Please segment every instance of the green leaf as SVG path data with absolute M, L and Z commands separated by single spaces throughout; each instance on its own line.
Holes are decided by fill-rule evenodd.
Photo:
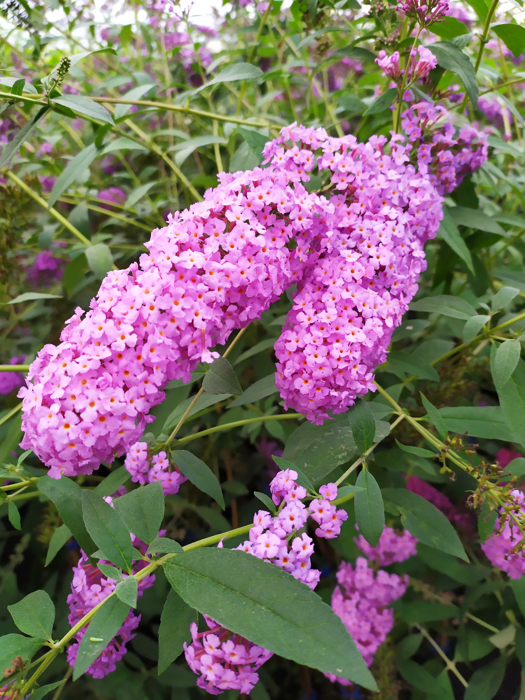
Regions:
M 73 680 L 76 681 L 102 653 L 109 643 L 117 634 L 128 614 L 130 607 L 115 596 L 111 596 L 94 615 L 79 645 L 73 673 Z
M 87 259 L 84 253 L 80 253 L 65 267 L 62 281 L 65 291 L 70 298 L 78 288 L 80 281 L 84 279 L 88 268 Z
M 55 607 L 49 595 L 44 590 L 37 590 L 24 598 L 16 604 L 7 606 L 15 624 L 20 631 L 32 637 L 51 639 L 53 626 L 55 618 Z
M 122 572 L 118 569 L 108 564 L 98 563 L 97 566 L 106 578 L 113 579 L 111 580 L 119 581 L 123 580 Z
M 272 500 L 266 494 L 256 491 L 253 494 L 271 513 L 275 513 L 276 507 Z
M 471 254 L 458 229 L 451 217 L 446 208 L 443 209 L 443 220 L 441 221 L 439 230 L 437 235 L 445 241 L 449 246 L 466 264 L 469 270 L 474 274 L 474 268 Z
M 475 315 L 468 320 L 465 324 L 463 330 L 463 338 L 464 342 L 468 345 L 479 333 L 482 329 L 484 325 L 490 321 L 490 315 Z
M 170 148 L 170 151 L 176 151 L 175 161 L 179 168 L 193 152 L 197 150 L 213 144 L 225 145 L 229 142 L 225 138 L 215 135 L 204 135 L 189 139 L 188 139 Z
M 20 530 L 22 529 L 21 524 L 21 520 L 19 511 L 17 506 L 14 501 L 10 500 L 8 503 L 8 518 L 11 524 L 15 529 Z
M 446 40 L 450 40 L 456 37 L 469 33 L 469 30 L 466 25 L 455 18 L 446 16 L 442 21 L 434 23 L 432 31 L 434 33 L 438 36 Z
M 325 422 L 322 426 L 315 426 L 308 422 L 304 423 L 295 430 L 286 442 L 283 457 L 292 462 L 315 484 L 319 483 L 322 479 L 338 466 L 347 462 L 356 457 L 358 452 L 353 435 L 352 426 L 347 413 Z
M 479 90 L 475 70 L 468 56 L 459 49 L 456 45 L 451 42 L 437 42 L 427 46 L 436 57 L 439 66 L 454 73 L 460 77 L 463 83 L 469 97 L 476 108 L 478 99 Z
M 29 301 L 35 301 L 39 300 L 48 299 L 62 298 L 61 296 L 57 295 L 42 293 L 27 292 L 18 296 L 14 299 L 6 303 L 11 304 L 23 303 Z
M 456 225 L 462 225 L 474 229 L 480 230 L 489 233 L 493 233 L 498 235 L 505 236 L 506 232 L 492 217 L 488 216 L 480 209 L 473 209 L 468 207 L 458 206 L 447 208 L 447 213 Z
M 399 660 L 396 664 L 398 670 L 405 681 L 415 688 L 429 695 L 431 695 L 436 692 L 435 684 L 436 680 L 434 676 L 429 673 L 425 668 L 413 661 L 407 659 L 405 660 Z
M 408 659 L 417 652 L 423 639 L 423 635 L 418 633 L 410 634 L 403 638 L 396 646 L 396 655 L 397 659 L 402 660 Z
M 484 665 L 475 671 L 470 680 L 464 696 L 464 700 L 492 700 L 498 691 L 503 681 L 505 675 L 506 661 L 501 655 L 500 657 Z
M 65 681 L 60 680 L 37 688 L 29 697 L 33 700 L 41 700 L 49 693 L 53 690 L 57 688 Z
M 172 452 L 172 457 L 180 472 L 200 490 L 209 495 L 220 505 L 223 510 L 225 509 L 224 499 L 220 484 L 215 475 L 205 463 L 190 452 L 183 450 Z
M 476 310 L 467 302 L 461 298 L 449 295 L 437 295 L 439 296 L 427 297 L 411 303 L 410 309 L 414 311 L 421 311 L 439 314 L 463 320 L 467 320 L 476 314 Z
M 6 669 L 10 667 L 12 662 L 17 656 L 21 656 L 24 662 L 32 658 L 42 646 L 46 639 L 38 639 L 30 638 L 16 633 L 12 633 L 4 636 L 0 637 L 0 669 Z
M 148 149 L 140 144 L 126 137 L 120 137 L 115 139 L 106 145 L 103 150 L 101 155 L 105 155 L 113 152 L 119 150 L 139 150 L 147 152 Z M 116 107 L 123 106 L 123 105 L 117 105 Z M 130 105 L 124 105 L 126 106 L 129 107 Z
M 215 77 L 207 83 L 196 89 L 193 94 L 196 94 L 205 89 L 211 86 L 223 83 L 232 82 L 243 80 L 257 80 L 265 75 L 260 68 L 248 63 L 236 63 L 225 68 Z
M 113 500 L 114 509 L 122 519 L 128 530 L 141 540 L 149 544 L 157 538 L 164 515 L 164 497 L 163 488 L 161 482 L 156 482 L 141 487 Z
M 39 490 L 52 501 L 57 508 L 64 523 L 70 531 L 86 554 L 90 555 L 98 548 L 95 544 L 88 533 L 82 517 L 82 490 L 80 486 L 63 475 L 59 480 L 51 479 L 48 475 L 38 479 L 37 484 Z
M 398 88 L 389 88 L 373 102 L 364 113 L 363 116 L 368 116 L 386 111 L 393 103 L 396 98 L 398 94 Z
M 53 98 L 53 102 L 68 108 L 75 112 L 108 124 L 114 125 L 113 119 L 110 113 L 100 104 L 94 101 L 89 98 L 78 95 L 67 95 Z
M 223 357 L 219 357 L 214 361 L 204 378 L 202 386 L 207 393 L 215 395 L 227 393 L 239 395 L 242 394 L 242 389 L 239 383 L 232 366 L 228 360 Z
M 257 132 L 258 131 L 251 130 L 238 126 L 237 131 L 245 141 L 252 152 L 257 158 L 260 165 L 263 160 L 263 150 L 266 143 L 272 139 Z
M 210 395 L 203 393 L 198 399 L 186 418 L 186 423 L 194 415 L 205 409 L 229 398 L 231 394 Z M 169 433 L 172 429 L 177 424 L 193 401 L 195 397 L 193 395 L 179 404 L 170 414 L 166 420 L 162 428 L 162 433 Z
M 431 451 L 424 448 L 417 447 L 415 446 L 405 445 L 401 443 L 396 439 L 397 446 L 405 452 L 416 455 L 421 457 L 430 458 L 434 458 L 436 453 Z
M 376 423 L 371 409 L 367 402 L 360 400 L 348 411 L 348 416 L 352 427 L 352 431 L 355 443 L 359 451 L 363 453 L 373 444 L 376 431 Z
M 48 200 L 48 207 L 51 208 L 62 194 L 86 171 L 97 156 L 99 152 L 95 145 L 91 144 L 78 153 L 68 164 L 56 181 L 54 185 Z
M 453 605 L 443 605 L 436 602 L 423 601 L 419 602 L 397 602 L 395 605 L 395 612 L 403 621 L 409 624 L 431 622 L 443 620 L 457 617 L 459 613 L 459 608 Z
M 251 386 L 228 406 L 231 408 L 244 405 L 248 403 L 252 403 L 278 392 L 275 383 L 275 372 L 269 375 L 251 385 Z
M 388 356 L 388 365 L 394 372 L 401 371 L 417 377 L 431 381 L 439 381 L 439 375 L 434 367 L 429 363 L 421 359 L 414 354 L 410 354 L 406 352 L 401 351 L 397 352 L 390 352 Z
M 130 209 L 136 205 L 141 199 L 143 199 L 150 189 L 158 183 L 156 181 L 152 181 L 140 186 L 132 191 L 129 195 L 124 205 L 124 210 Z
M 95 274 L 98 279 L 102 280 L 111 269 L 113 269 L 113 259 L 110 248 L 105 243 L 97 243 L 99 244 L 88 246 L 85 250 L 85 254 L 89 265 L 91 269 Z
M 79 61 L 91 55 L 101 53 L 110 53 L 114 55 L 118 55 L 114 48 L 109 47 L 105 47 L 107 48 L 102 48 L 76 54 L 67 57 L 71 60 L 71 67 L 75 66 Z
M 9 164 L 14 156 L 33 131 L 38 123 L 47 115 L 50 110 L 50 108 L 46 106 L 41 108 L 35 115 L 17 134 L 13 140 L 3 146 L 2 152 L 0 154 L 0 169 Z
M 422 542 L 441 551 L 458 557 L 468 563 L 468 559 L 457 533 L 444 514 L 428 501 L 419 495 L 402 488 L 388 488 L 383 490 L 383 498 L 399 509 L 403 526 L 415 537 Z
M 503 287 L 495 294 L 492 300 L 491 305 L 492 310 L 498 310 L 507 307 L 514 299 L 519 293 L 518 289 L 511 287 Z
M 503 387 L 511 377 L 520 359 L 521 351 L 521 343 L 517 340 L 508 340 L 498 345 L 495 355 L 493 365 L 491 368 L 495 385 L 497 389 Z
M 418 555 L 425 564 L 434 570 L 443 573 L 466 585 L 474 585 L 490 575 L 491 571 L 487 566 L 466 565 L 460 562 L 453 556 L 437 550 L 418 541 L 417 548 Z
M 164 567 L 168 581 L 187 604 L 215 620 L 220 624 L 260 646 L 298 663 L 349 679 L 372 690 L 378 689 L 375 682 L 342 621 L 316 594 L 289 574 L 245 552 L 226 549 L 212 548 L 187 552 L 167 562 Z
M 128 576 L 118 583 L 115 590 L 116 595 L 122 602 L 131 607 L 135 608 L 137 604 L 138 586 L 137 579 L 133 576 Z
M 128 529 L 116 510 L 106 503 L 102 497 L 91 491 L 82 491 L 82 511 L 87 530 L 96 544 L 103 553 L 105 558 L 120 568 L 130 572 L 133 555 L 133 547 Z
M 525 29 L 522 25 L 511 23 L 513 24 L 505 24 L 493 25 L 491 28 L 513 54 L 517 59 L 525 50 Z
M 509 583 L 511 587 L 519 609 L 521 613 L 525 616 L 525 577 L 523 576 L 518 579 L 511 579 Z
M 483 0 L 467 0 L 467 4 L 469 5 L 474 9 L 480 20 L 484 23 L 487 17 L 489 8 L 487 3 Z
M 467 432 L 471 437 L 479 437 L 487 439 L 496 439 L 511 442 L 513 439 L 511 432 L 507 427 L 500 407 L 496 406 L 460 406 L 456 407 L 445 407 L 438 410 L 449 432 L 459 434 Z
M 437 429 L 438 433 L 443 440 L 446 439 L 448 431 L 446 426 L 440 414 L 433 404 L 420 392 L 421 397 L 423 405 L 427 412 L 428 418 L 433 425 Z
M 156 537 L 153 541 L 149 546 L 146 553 L 151 554 L 181 553 L 184 551 L 181 545 L 177 542 L 169 538 L 163 537 Z
M 94 490 L 98 494 L 103 497 L 112 496 L 117 491 L 119 487 L 125 484 L 131 478 L 131 474 L 127 470 L 125 465 L 114 470 L 99 483 Z
M 22 87 L 22 92 L 16 94 L 28 93 L 36 95 L 38 93 L 34 86 L 26 80 L 5 76 L 0 76 L 0 85 L 6 85 L 12 89 L 20 80 L 24 80 L 24 83 Z
M 152 88 L 157 86 L 154 84 L 145 84 L 133 88 L 121 96 L 122 99 L 131 100 L 139 100 Z M 114 119 L 118 120 L 126 114 L 130 109 L 132 105 L 130 104 L 117 104 L 114 113 Z
M 236 365 L 263 351 L 273 347 L 275 343 L 275 338 L 269 338 L 258 343 L 254 346 L 240 355 L 233 364 Z
M 517 458 L 513 460 L 504 468 L 504 472 L 506 473 L 510 472 L 510 474 L 519 478 L 525 475 L 525 458 Z
M 162 610 L 158 635 L 159 650 L 158 675 L 160 675 L 179 657 L 183 650 L 183 643 L 191 641 L 190 624 L 198 622 L 198 615 L 197 611 L 185 603 L 186 602 L 171 588 Z
M 502 412 L 506 423 L 513 437 L 513 441 L 525 446 L 525 362 L 520 359 L 509 380 L 502 386 L 496 386 Z
M 50 541 L 46 557 L 45 566 L 48 566 L 54 559 L 58 552 L 67 542 L 73 535 L 67 526 L 63 524 L 54 531 Z
M 384 506 L 380 488 L 372 474 L 366 469 L 362 469 L 357 478 L 356 483 L 357 488 L 354 498 L 354 502 L 356 522 L 360 532 L 366 540 L 371 546 L 376 547 L 383 531 L 385 523 Z

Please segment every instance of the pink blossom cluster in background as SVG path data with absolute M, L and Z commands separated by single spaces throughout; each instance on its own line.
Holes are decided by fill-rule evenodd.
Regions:
M 503 467 L 507 466 L 515 459 L 523 457 L 521 453 L 516 450 L 512 448 L 503 448 L 498 451 L 496 456 L 496 460 L 499 465 Z
M 7 372 L 0 372 L 0 394 L 6 395 L 15 389 L 18 389 L 24 385 L 24 375 L 20 372 L 9 371 Z M 7 364 L 14 365 L 23 364 L 26 359 L 26 355 L 12 357 Z
M 279 508 L 275 516 L 264 510 L 256 512 L 248 539 L 236 548 L 275 565 L 304 583 L 314 590 L 322 572 L 311 568 L 311 559 L 314 549 L 313 540 L 305 533 L 297 534 L 306 524 L 309 514 L 319 526 L 315 533 L 320 537 L 330 538 L 340 531 L 341 523 L 348 518 L 344 510 L 338 510 L 329 502 L 337 499 L 337 488 L 334 483 L 320 487 L 321 499 L 314 499 L 307 508 L 302 501 L 307 495 L 306 489 L 297 483 L 298 474 L 293 470 L 283 470 L 270 483 L 271 499 Z M 233 633 L 212 620 L 205 618 L 211 631 L 198 634 L 196 626 L 192 626 L 192 643 L 184 645 L 186 659 L 191 669 L 199 676 L 198 685 L 212 694 L 218 694 L 224 690 L 237 690 L 248 695 L 260 677 L 256 672 L 272 653 Z
M 417 553 L 417 540 L 408 530 L 396 531 L 390 527 L 385 527 L 383 531 L 376 547 L 372 547 L 361 534 L 355 539 L 356 543 L 359 548 L 371 562 L 375 562 L 379 567 L 385 567 L 397 562 L 402 562 L 409 558 Z
M 407 480 L 407 489 L 423 497 L 431 503 L 446 516 L 451 523 L 469 533 L 473 533 L 474 529 L 472 515 L 467 512 L 463 512 L 456 506 L 452 502 L 447 496 L 425 481 L 416 476 L 412 475 Z
M 72 567 L 74 575 L 71 585 L 71 593 L 66 600 L 71 610 L 68 617 L 68 624 L 72 627 L 93 608 L 115 591 L 118 582 L 112 579 L 106 578 L 98 567 L 94 568 L 89 561 L 88 557 L 81 550 L 81 557 L 76 567 Z M 134 633 L 140 623 L 141 615 L 130 610 L 121 628 L 102 653 L 91 665 L 86 672 L 96 678 L 102 678 L 115 670 L 117 662 L 121 660 L 127 651 L 126 645 L 135 635 Z M 75 635 L 75 642 L 68 647 L 67 654 L 67 660 L 72 668 L 75 663 L 80 643 L 85 634 L 90 631 L 85 627 Z M 138 583 L 138 597 L 155 583 L 155 575 L 151 574 L 142 579 Z M 131 534 L 134 547 L 145 553 L 147 546 Z M 146 566 L 148 562 L 138 560 L 133 565 L 132 573 L 135 574 Z M 104 499 L 111 503 L 111 498 Z M 100 563 L 111 563 L 102 560 Z
M 523 535 L 516 523 L 510 518 L 503 522 L 499 516 L 495 523 L 494 532 L 481 545 L 482 550 L 493 566 L 497 567 L 507 574 L 511 579 L 518 579 L 525 575 L 525 557 L 522 551 L 511 553 L 514 547 L 523 540 Z M 519 518 L 525 516 L 525 496 L 521 490 L 513 490 L 510 495 L 516 505 Z
M 178 470 L 175 466 L 170 464 L 165 451 L 162 451 L 150 457 L 148 454 L 148 445 L 144 442 L 137 442 L 127 453 L 125 461 L 125 467 L 132 476 L 132 481 L 141 485 L 160 481 L 165 495 L 176 494 L 179 490 L 181 484 L 187 480 Z
M 456 186 L 464 176 L 484 162 L 487 144 L 473 128 L 463 128 L 456 139 L 446 112 L 425 104 L 411 107 L 402 120 L 409 129 L 409 145 L 403 146 L 403 136 L 393 135 L 386 155 L 387 138 L 374 136 L 364 145 L 352 136 L 330 139 L 324 130 L 292 126 L 283 129 L 279 138 L 266 144 L 264 154 L 268 167 L 237 174 L 220 173 L 221 185 L 206 192 L 204 201 L 170 217 L 166 228 L 155 230 L 140 263 L 108 274 L 85 317 L 79 308 L 62 333 L 60 346 L 46 345 L 30 368 L 27 387 L 19 394 L 24 400 L 23 449 L 31 448 L 49 468 L 52 478 L 87 473 L 135 445 L 152 418 L 148 412 L 165 398 L 162 389 L 170 379 L 188 380 L 198 362 L 211 362 L 218 355 L 210 349 L 225 342 L 232 331 L 259 317 L 294 282 L 299 288 L 275 352 L 278 359 L 276 382 L 286 405 L 292 406 L 319 424 L 332 412 L 343 413 L 358 397 L 374 389 L 373 371 L 386 357 L 391 335 L 416 292 L 418 276 L 425 266 L 423 243 L 436 234 L 442 216 L 440 195 Z M 330 178 L 334 193 L 329 197 L 307 192 L 304 185 L 315 167 Z M 410 151 L 416 150 L 419 172 L 409 162 Z
M 115 204 L 121 206 L 123 206 L 126 201 L 127 197 L 123 190 L 114 186 L 105 189 L 98 192 L 98 199 L 103 200 L 111 204 Z M 101 205 L 105 208 L 110 208 L 103 205 Z
M 397 8 L 409 18 L 415 20 L 422 28 L 430 26 L 436 22 L 444 19 L 449 13 L 449 0 L 403 0 Z
M 43 250 L 37 255 L 33 265 L 27 268 L 26 279 L 27 282 L 36 286 L 48 285 L 53 283 L 62 279 L 65 263 L 63 259 L 55 255 L 49 250 Z
M 419 46 L 417 50 L 412 49 L 405 69 L 401 69 L 399 65 L 400 53 L 397 51 L 388 56 L 385 51 L 381 50 L 375 60 L 378 66 L 382 69 L 384 74 L 389 77 L 400 86 L 405 81 L 405 87 L 418 80 L 423 80 L 437 65 L 437 59 L 431 51 L 423 46 Z

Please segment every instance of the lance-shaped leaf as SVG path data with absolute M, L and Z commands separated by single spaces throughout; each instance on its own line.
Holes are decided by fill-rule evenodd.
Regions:
M 236 63 L 225 68 L 220 73 L 207 83 L 196 89 L 193 94 L 195 94 L 211 86 L 222 83 L 233 82 L 243 80 L 257 80 L 263 76 L 263 71 L 258 67 L 248 63 Z
M 384 506 L 380 488 L 372 474 L 367 469 L 363 469 L 358 476 L 356 483 L 356 489 L 354 497 L 354 502 L 356 522 L 360 532 L 371 546 L 375 547 L 378 543 L 384 528 L 385 523 Z
M 220 624 L 256 644 L 298 663 L 346 678 L 375 691 L 377 686 L 354 642 L 339 617 L 310 589 L 289 574 L 245 552 L 214 548 L 186 552 L 165 563 L 164 569 L 169 582 L 188 605 L 209 616 Z
M 433 404 L 420 392 L 420 393 L 424 408 L 426 409 L 428 416 L 428 420 L 434 425 L 438 432 L 440 436 L 444 441 L 447 435 L 447 428 L 440 414 Z
M 98 154 L 98 149 L 93 143 L 78 153 L 68 164 L 56 181 L 54 185 L 48 200 L 48 206 L 52 207 L 58 199 L 89 167 Z
M 36 126 L 47 114 L 50 110 L 50 108 L 46 106 L 41 108 L 35 115 L 17 134 L 13 140 L 4 146 L 0 155 L 0 168 L 2 168 L 10 163 L 13 157 L 30 135 Z
M 519 361 L 521 353 L 521 343 L 517 340 L 509 340 L 502 343 L 498 346 L 494 356 L 493 361 L 491 356 L 491 369 L 495 385 L 498 389 L 504 386 L 511 377 Z
M 134 608 L 137 604 L 138 586 L 137 579 L 133 576 L 128 576 L 118 583 L 115 590 L 116 596 L 127 605 Z
M 136 489 L 120 497 L 114 499 L 113 504 L 116 511 L 120 516 L 129 530 L 140 539 L 148 544 L 152 543 L 158 535 L 164 514 L 164 497 L 162 485 L 159 481 Z
M 162 674 L 183 651 L 183 643 L 191 641 L 190 624 L 198 621 L 198 612 L 185 603 L 175 590 L 171 589 L 166 600 L 162 611 L 158 635 L 159 651 L 158 674 Z
M 30 638 L 16 633 L 12 633 L 4 636 L 0 637 L 0 668 L 5 669 L 9 668 L 12 662 L 17 656 L 21 656 L 24 662 L 32 658 L 44 643 L 45 639 L 40 639 Z
M 363 116 L 367 116 L 380 113 L 388 109 L 392 104 L 396 98 L 398 94 L 398 88 L 388 88 L 385 92 L 378 97 L 368 108 L 364 113 Z
M 438 233 L 438 236 L 444 240 L 450 247 L 466 264 L 469 270 L 474 274 L 474 270 L 473 266 L 472 257 L 470 252 L 458 229 L 446 208 L 444 208 L 443 216 Z
M 64 524 L 63 524 L 54 531 L 50 541 L 46 558 L 45 566 L 48 566 L 53 560 L 58 552 L 72 536 L 70 529 Z
M 209 495 L 224 509 L 225 507 L 224 498 L 220 484 L 215 475 L 204 462 L 188 451 L 181 450 L 172 453 L 172 457 L 180 472 L 200 490 Z
M 101 654 L 110 642 L 116 635 L 127 617 L 130 607 L 114 595 L 95 613 L 80 643 L 78 650 L 73 673 L 73 680 L 77 680 Z
M 113 260 L 110 248 L 105 243 L 99 243 L 87 247 L 85 253 L 89 266 L 99 280 L 102 280 L 113 267 Z
M 501 408 L 507 425 L 511 432 L 514 441 L 525 446 L 525 361 L 519 360 L 517 365 L 510 378 L 503 386 L 496 385 Z
M 103 554 L 105 558 L 120 568 L 130 572 L 133 553 L 133 548 L 129 530 L 115 509 L 105 502 L 101 496 L 91 491 L 82 491 L 82 511 L 87 530 Z
M 15 623 L 19 630 L 32 637 L 51 639 L 55 616 L 55 607 L 49 595 L 44 590 L 38 590 L 28 595 L 17 603 L 7 607 Z
M 53 102 L 68 108 L 77 113 L 99 121 L 113 125 L 113 119 L 108 111 L 100 104 L 87 97 L 76 95 L 67 95 L 53 98 Z
M 460 50 L 453 42 L 436 42 L 428 47 L 436 57 L 439 66 L 454 73 L 460 77 L 464 85 L 468 95 L 476 108 L 477 106 L 479 91 L 475 70 L 473 65 L 467 55 Z
M 207 393 L 215 395 L 227 393 L 241 395 L 242 389 L 230 363 L 227 359 L 220 357 L 214 361 L 204 378 L 202 386 Z
M 367 402 L 360 400 L 348 411 L 348 417 L 350 422 L 355 443 L 359 451 L 363 453 L 373 444 L 376 431 L 376 423 L 372 411 Z

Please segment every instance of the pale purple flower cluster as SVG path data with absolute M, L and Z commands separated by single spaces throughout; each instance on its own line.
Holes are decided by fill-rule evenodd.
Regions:
M 428 27 L 436 22 L 444 19 L 449 13 L 449 0 L 403 0 L 397 8 L 411 19 L 415 20 L 421 28 Z
M 0 372 L 0 394 L 6 395 L 15 389 L 18 389 L 24 385 L 24 375 L 20 372 L 9 371 L 7 372 Z M 26 354 L 21 356 L 15 356 L 11 358 L 8 364 L 15 365 L 23 364 L 26 358 Z
M 132 476 L 132 481 L 143 485 L 147 483 L 154 483 L 158 481 L 162 484 L 165 495 L 176 494 L 179 490 L 181 484 L 187 480 L 170 461 L 167 456 L 165 450 L 151 456 L 148 453 L 148 444 L 145 442 L 136 442 L 128 451 L 125 461 L 125 467 Z
M 123 190 L 114 186 L 112 186 L 103 190 L 99 191 L 98 195 L 98 199 L 104 200 L 110 204 L 115 204 L 121 206 L 124 204 L 127 198 Z M 102 208 L 108 208 L 104 204 Z
M 409 558 L 417 553 L 416 545 L 418 540 L 406 530 L 397 533 L 392 527 L 385 527 L 383 531 L 376 547 L 372 547 L 361 534 L 355 540 L 357 545 L 369 560 L 376 563 L 381 567 L 385 567 L 397 562 L 402 562 Z
M 260 678 L 256 672 L 273 654 L 269 651 L 253 644 L 244 638 L 228 630 L 204 615 L 209 631 L 199 633 L 196 623 L 191 623 L 192 644 L 184 643 L 185 658 L 189 666 L 194 673 L 199 674 L 197 685 L 213 695 L 221 694 L 224 690 L 238 690 L 243 694 L 249 694 Z
M 391 55 L 387 55 L 385 51 L 381 50 L 375 60 L 378 66 L 382 69 L 384 74 L 392 79 L 400 86 L 405 78 L 405 87 L 407 87 L 415 81 L 424 79 L 437 65 L 437 59 L 430 50 L 423 46 L 419 46 L 417 50 L 411 50 L 406 69 L 401 69 L 399 63 L 400 56 L 398 50 Z
M 368 666 L 372 664 L 375 654 L 393 627 L 394 620 L 392 609 L 387 606 L 404 594 L 408 585 L 408 576 L 401 577 L 395 574 L 390 574 L 380 568 L 375 574 L 364 557 L 358 557 L 354 568 L 350 563 L 342 562 L 337 573 L 338 586 L 334 589 L 331 604 L 334 611 L 342 620 L 352 637 Z M 338 682 L 342 685 L 352 685 L 349 680 L 330 674 L 325 674 L 333 682 Z
M 510 126 L 512 118 L 510 111 L 504 104 L 503 106 L 495 99 L 490 100 L 481 96 L 478 101 L 478 108 L 480 112 L 482 112 L 489 121 L 494 123 L 497 127 L 505 130 L 504 138 L 507 139 L 511 138 Z
M 27 385 L 19 394 L 24 399 L 23 449 L 31 448 L 50 469 L 50 476 L 89 474 L 101 463 L 125 452 L 140 439 L 146 425 L 154 419 L 148 412 L 165 398 L 162 389 L 171 379 L 187 380 L 199 362 L 210 362 L 218 355 L 209 349 L 226 341 L 232 330 L 255 320 L 294 282 L 299 287 L 276 351 L 278 359 L 276 383 L 286 403 L 320 424 L 330 413 L 343 413 L 358 397 L 374 389 L 373 370 L 385 360 L 391 335 L 417 290 L 417 278 L 425 266 L 423 243 L 436 234 L 442 214 L 442 191 L 483 162 L 483 151 L 477 148 L 477 132 L 463 129 L 457 141 L 446 131 L 452 124 L 436 125 L 425 155 L 419 147 L 420 172 L 408 162 L 419 112 L 417 106 L 405 113 L 405 121 L 412 130 L 410 145 L 401 145 L 402 137 L 394 134 L 386 154 L 387 138 L 373 136 L 367 144 L 358 143 L 355 137 L 330 138 L 324 130 L 294 126 L 282 129 L 280 138 L 265 145 L 267 167 L 234 174 L 220 173 L 220 186 L 205 193 L 205 200 L 169 217 L 167 227 L 155 230 L 139 263 L 107 275 L 86 316 L 79 308 L 62 333 L 60 346 L 46 345 L 30 368 Z M 304 185 L 317 165 L 320 175 L 331 178 L 332 195 L 309 194 Z M 428 107 L 422 106 L 422 118 L 428 120 Z M 449 153 L 451 161 L 439 159 Z
M 523 551 L 512 552 L 513 548 L 523 540 L 523 536 L 517 524 L 509 518 L 502 524 L 499 518 L 495 522 L 494 533 L 481 544 L 481 548 L 491 563 L 506 573 L 513 579 L 518 579 L 525 575 L 525 556 Z M 520 490 L 512 490 L 511 495 L 517 507 L 516 511 L 521 520 L 525 515 L 525 496 Z
M 74 575 L 71 587 L 71 593 L 66 600 L 71 609 L 68 618 L 69 625 L 73 627 L 81 618 L 112 593 L 116 589 L 117 581 L 104 577 L 99 568 L 93 568 L 83 551 L 77 566 L 73 568 Z M 102 678 L 115 670 L 117 662 L 121 660 L 127 651 L 126 644 L 135 636 L 134 632 L 140 623 L 141 615 L 130 610 L 121 628 L 102 653 L 88 668 L 87 673 L 96 678 Z M 75 642 L 68 648 L 67 657 L 69 664 L 73 667 L 75 663 L 80 643 L 88 628 L 84 628 L 75 635 Z M 155 577 L 152 573 L 138 582 L 138 595 L 142 596 L 143 591 L 154 585 Z M 135 547 L 145 551 L 146 545 L 132 535 L 132 540 Z M 136 573 L 147 565 L 145 561 L 138 561 L 133 566 L 133 573 Z M 111 563 L 102 560 L 101 563 Z
M 63 259 L 54 255 L 50 250 L 42 250 L 37 256 L 32 266 L 27 269 L 26 280 L 31 283 L 37 285 L 50 284 L 55 281 L 62 279 L 63 272 L 65 264 Z

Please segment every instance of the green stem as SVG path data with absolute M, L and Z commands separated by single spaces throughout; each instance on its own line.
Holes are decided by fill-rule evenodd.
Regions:
M 4 424 L 5 423 L 21 409 L 23 405 L 23 402 L 21 402 L 16 406 L 4 416 L 0 419 L 0 426 Z
M 92 242 L 88 239 L 61 214 L 53 207 L 49 207 L 46 201 L 35 192 L 24 182 L 15 175 L 12 171 L 6 169 L 5 174 L 31 197 L 54 217 L 58 221 L 66 228 L 79 240 L 87 246 L 92 246 Z
M 304 418 L 303 414 L 295 413 L 290 414 L 283 414 L 257 417 L 248 419 L 245 419 L 229 423 L 220 425 L 198 432 L 186 437 L 179 439 L 176 444 L 177 446 L 208 435 L 227 430 L 243 426 L 260 422 L 264 422 L 278 420 L 291 420 Z
M 441 648 L 435 641 L 427 631 L 427 630 L 417 623 L 413 626 L 415 626 L 433 647 L 441 658 L 445 663 L 447 669 L 453 672 L 454 674 L 465 688 L 469 687 L 468 686 L 468 682 L 466 680 L 456 667 L 455 663 L 448 658 Z
M 24 371 L 28 371 L 30 366 L 31 365 L 0 365 L 0 372 L 9 372 Z

